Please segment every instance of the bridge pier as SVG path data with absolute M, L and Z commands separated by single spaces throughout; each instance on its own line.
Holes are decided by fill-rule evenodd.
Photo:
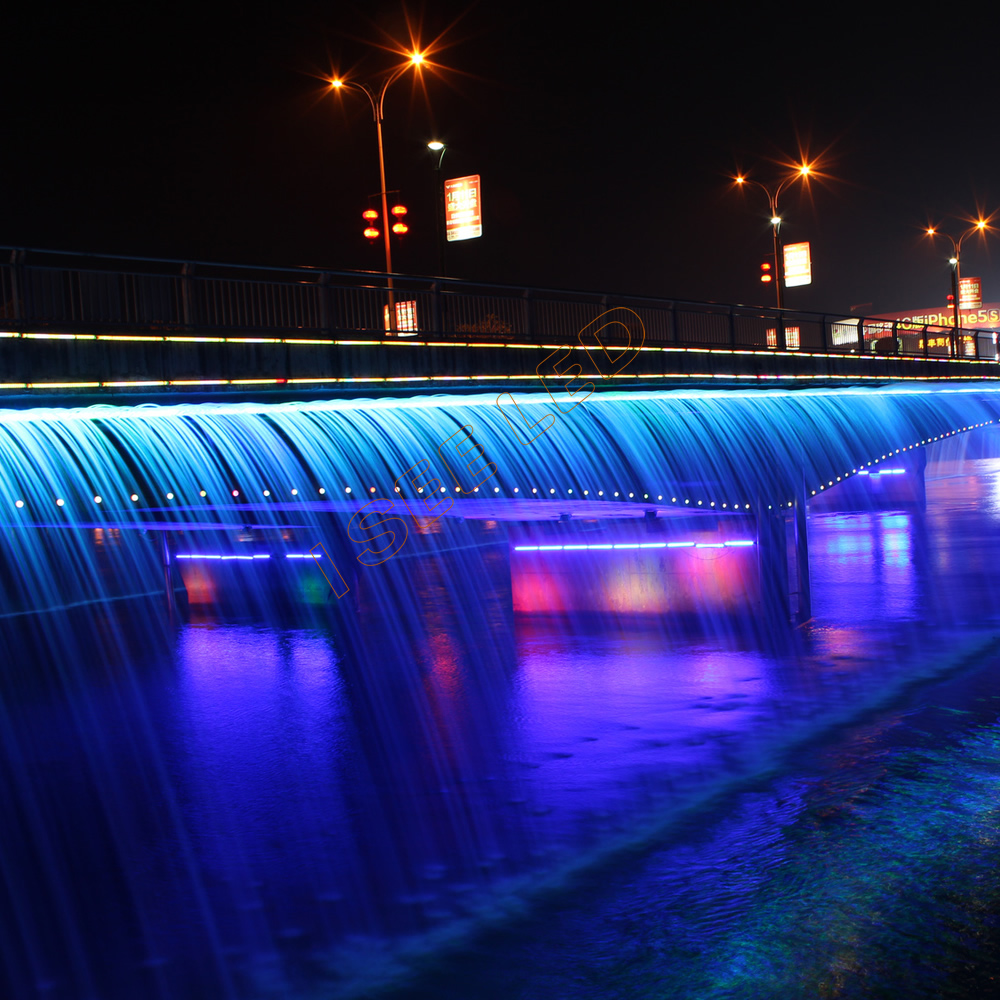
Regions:
M 785 516 L 782 512 L 767 510 L 758 498 L 757 533 L 756 543 L 759 580 L 760 607 L 766 623 L 787 623 L 790 615 L 790 600 Z
M 808 553 L 807 510 L 807 496 L 803 472 L 794 502 L 794 543 L 798 606 L 795 623 L 800 624 L 812 617 Z

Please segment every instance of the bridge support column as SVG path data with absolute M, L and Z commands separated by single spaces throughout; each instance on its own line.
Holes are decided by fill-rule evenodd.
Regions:
M 789 619 L 789 587 L 785 520 L 783 513 L 769 510 L 758 499 L 757 532 L 757 547 L 761 608 L 766 622 L 787 624 Z
M 911 462 L 911 473 L 915 505 L 919 511 L 926 511 L 926 489 L 925 474 L 927 462 L 926 448 L 919 448 L 913 450 Z
M 794 529 L 795 559 L 798 599 L 797 623 L 800 624 L 812 617 L 808 554 L 807 519 L 807 496 L 803 472 L 794 503 Z

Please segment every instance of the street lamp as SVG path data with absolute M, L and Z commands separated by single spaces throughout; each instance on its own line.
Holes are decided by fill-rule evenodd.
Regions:
M 775 265 L 775 288 L 778 308 L 783 308 L 782 281 L 783 270 L 779 256 L 780 252 L 779 229 L 782 221 L 778 207 L 778 196 L 785 187 L 794 180 L 807 178 L 811 175 L 812 169 L 810 165 L 803 163 L 797 168 L 795 173 L 781 181 L 773 191 L 764 184 L 741 175 L 735 177 L 736 184 L 740 186 L 749 184 L 761 189 L 767 197 L 771 215 L 770 222 L 772 228 Z
M 365 83 L 346 81 L 337 77 L 329 81 L 331 88 L 336 91 L 346 88 L 362 91 L 370 100 L 377 131 L 385 260 L 389 305 L 390 333 L 397 330 L 392 273 L 389 216 L 387 201 L 382 128 L 384 101 L 389 86 L 403 75 L 406 70 L 412 67 L 419 68 L 425 60 L 421 52 L 412 52 L 407 62 L 398 67 L 386 77 L 377 93 Z
M 427 143 L 427 148 L 433 152 L 439 152 L 435 169 L 436 189 L 436 209 L 435 213 L 436 221 L 436 237 L 438 245 L 439 267 L 439 275 L 445 277 L 445 244 L 442 229 L 442 217 L 444 213 L 444 203 L 443 186 L 441 178 L 441 169 L 444 156 L 448 148 L 446 144 L 438 140 L 432 140 Z
M 957 241 L 949 234 L 942 232 L 935 227 L 927 227 L 926 234 L 931 237 L 943 237 L 951 242 L 953 249 L 953 256 L 948 260 L 952 267 L 954 325 L 957 330 L 961 328 L 961 323 L 959 305 L 959 293 L 961 276 L 960 271 L 960 257 L 962 244 L 966 237 L 974 233 L 985 234 L 988 230 L 988 221 L 980 218 L 977 222 L 962 234 Z

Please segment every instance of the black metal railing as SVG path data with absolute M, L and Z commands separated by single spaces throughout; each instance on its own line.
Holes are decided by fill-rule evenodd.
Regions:
M 396 310 L 396 332 L 403 335 L 427 334 L 444 341 L 572 343 L 581 329 L 611 308 L 626 307 L 642 318 L 647 345 L 724 348 L 744 351 L 800 350 L 806 352 L 997 360 L 997 331 L 913 324 L 873 318 L 619 295 L 508 286 L 452 279 L 393 275 L 391 292 L 386 274 L 307 268 L 270 268 L 228 264 L 76 254 L 0 247 L 0 329 L 12 332 L 79 331 L 179 332 L 255 332 L 312 339 L 348 334 L 384 337 L 389 329 L 389 302 Z

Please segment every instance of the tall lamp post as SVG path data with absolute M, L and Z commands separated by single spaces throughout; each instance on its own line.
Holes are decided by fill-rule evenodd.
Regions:
M 779 231 L 782 220 L 778 208 L 778 197 L 781 192 L 791 181 L 801 178 L 807 178 L 811 172 L 811 167 L 807 164 L 802 164 L 797 169 L 796 173 L 782 181 L 773 191 L 764 184 L 741 175 L 735 177 L 736 184 L 740 186 L 749 184 L 761 189 L 767 197 L 771 215 L 770 220 L 772 229 L 775 265 L 775 285 L 777 304 L 778 308 L 783 308 L 782 279 L 783 270 L 780 257 L 780 248 Z
M 337 76 L 329 81 L 331 88 L 337 91 L 347 88 L 361 91 L 369 98 L 377 131 L 385 260 L 389 306 L 389 316 L 390 332 L 395 332 L 397 328 L 392 271 L 390 232 L 387 199 L 382 128 L 384 103 L 386 93 L 391 84 L 401 77 L 406 70 L 412 67 L 420 67 L 424 60 L 423 54 L 419 52 L 412 52 L 407 62 L 398 67 L 387 76 L 377 92 L 365 83 L 345 81 Z
M 988 222 L 980 218 L 977 222 L 961 235 L 957 241 L 949 234 L 942 232 L 935 227 L 927 227 L 926 234 L 931 237 L 943 237 L 951 242 L 953 249 L 953 256 L 948 260 L 952 267 L 954 324 L 956 330 L 961 329 L 961 323 L 959 303 L 959 291 L 961 287 L 960 258 L 962 244 L 966 237 L 974 233 L 986 234 Z
M 441 169 L 444 156 L 448 145 L 438 140 L 433 140 L 427 143 L 427 148 L 433 152 L 439 152 L 435 169 L 436 199 L 436 237 L 438 245 L 439 267 L 439 276 L 445 277 L 445 243 L 442 228 L 442 219 L 444 212 L 444 202 L 443 187 L 441 175 Z

